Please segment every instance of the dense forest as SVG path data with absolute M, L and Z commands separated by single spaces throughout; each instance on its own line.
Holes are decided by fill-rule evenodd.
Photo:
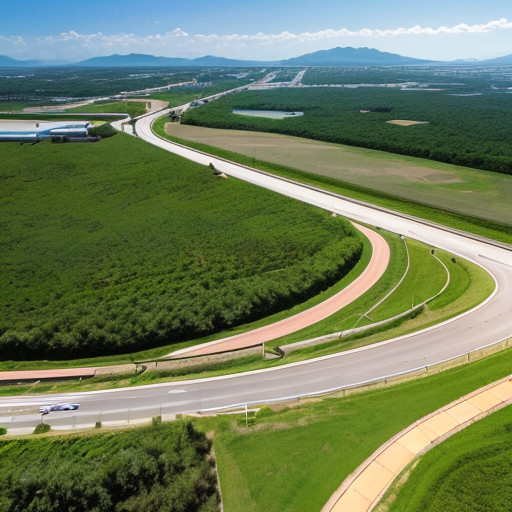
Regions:
M 262 91 L 247 91 L 228 96 L 199 108 L 188 111 L 182 118 L 182 123 L 218 128 L 272 132 L 385 151 L 508 174 L 512 174 L 512 95 L 500 92 L 470 95 L 453 94 L 448 90 L 405 90 L 372 87 L 374 88 L 293 88 Z M 303 111 L 305 115 L 278 120 L 233 115 L 232 109 Z M 425 123 L 411 126 L 401 126 L 388 123 L 393 120 L 410 120 Z
M 136 429 L 128 432 L 104 433 L 94 435 L 57 437 L 27 440 L 23 439 L 0 441 L 0 512 L 162 512 L 172 510 L 178 511 L 217 512 L 219 499 L 217 492 L 215 471 L 209 462 L 211 443 L 203 434 L 196 431 L 190 423 L 180 422 Z
M 2 247 L 0 254 L 0 355 L 3 360 L 84 357 L 137 351 L 209 334 L 283 310 L 312 297 L 347 274 L 360 257 L 362 244 L 352 225 L 340 218 L 331 218 L 330 213 L 238 180 L 216 176 L 209 167 L 195 164 L 123 134 L 93 144 L 69 145 L 40 144 L 32 147 L 6 144 L 0 145 L 1 209 L 0 227 Z

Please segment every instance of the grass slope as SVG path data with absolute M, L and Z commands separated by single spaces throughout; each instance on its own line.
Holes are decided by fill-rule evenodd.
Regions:
M 396 494 L 396 499 L 387 510 L 391 512 L 439 512 L 443 511 L 458 512 L 509 512 L 512 501 L 512 437 L 512 407 L 509 406 L 474 424 L 450 438 L 423 456 L 403 485 L 390 489 L 390 494 Z
M 303 403 L 296 407 L 275 412 L 265 409 L 256 416 L 252 426 L 245 428 L 245 419 L 241 415 L 238 422 L 233 416 L 195 420 L 195 424 L 202 430 L 215 430 L 214 445 L 217 457 L 225 512 L 238 512 L 241 508 L 255 512 L 317 512 L 346 477 L 382 444 L 411 423 L 464 395 L 510 374 L 512 362 L 512 350 L 509 349 L 480 361 L 426 378 L 343 398 L 324 399 L 320 402 Z
M 146 113 L 146 102 L 141 102 L 119 101 L 120 102 L 103 103 L 88 105 L 67 109 L 67 112 L 74 113 L 124 113 L 128 114 L 133 118 Z
M 335 283 L 353 267 L 360 255 L 361 243 L 353 228 L 344 220 L 331 218 L 328 213 L 238 180 L 218 178 L 207 168 L 184 160 L 121 133 L 94 145 L 41 145 L 29 148 L 5 144 L 0 147 L 2 165 L 2 229 L 0 326 L 2 359 L 25 359 L 125 353 L 211 333 L 291 307 Z

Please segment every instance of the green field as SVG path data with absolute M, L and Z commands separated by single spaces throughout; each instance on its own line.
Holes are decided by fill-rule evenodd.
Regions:
M 96 144 L 59 146 L 44 144 L 29 148 L 6 144 L 0 146 L 2 165 L 2 229 L 0 326 L 2 359 L 68 358 L 132 352 L 201 336 L 284 310 L 315 295 L 341 279 L 359 259 L 362 245 L 353 228 L 344 219 L 332 218 L 329 213 L 235 179 L 223 179 L 213 174 L 211 169 L 184 160 L 131 137 L 121 134 Z
M 72 113 L 124 113 L 133 118 L 146 113 L 146 102 L 142 102 L 118 101 L 120 102 L 102 103 L 94 104 L 68 109 L 65 111 Z
M 243 415 L 194 420 L 196 425 L 203 431 L 215 430 L 214 446 L 217 457 L 225 512 L 318 512 L 344 479 L 380 446 L 398 432 L 422 417 L 474 390 L 509 375 L 512 362 L 512 351 L 510 349 L 479 361 L 426 378 L 394 386 L 340 398 L 325 399 L 320 402 L 303 403 L 274 412 L 265 408 L 252 419 L 249 428 L 245 428 L 245 419 Z
M 512 104 L 512 97 L 508 94 L 486 94 L 470 97 L 453 95 L 444 90 L 428 91 L 421 90 L 411 91 L 383 88 L 292 88 L 261 91 L 244 91 L 235 95 L 229 95 L 202 107 L 186 111 L 180 121 L 185 124 L 218 128 L 277 133 L 424 158 L 452 164 L 508 174 L 512 174 L 512 129 L 507 121 Z M 304 115 L 279 120 L 233 115 L 233 109 L 292 111 L 303 111 Z M 408 127 L 389 124 L 394 120 L 408 120 L 426 123 Z
M 173 424 L 157 425 L 128 431 L 40 438 L 5 440 L 0 441 L 0 512 L 128 512 L 133 511 L 162 512 L 170 510 L 183 511 L 213 512 L 218 510 L 218 497 L 216 489 L 216 475 L 208 460 L 211 446 L 205 435 L 197 432 L 189 423 L 181 422 Z
M 512 407 L 509 406 L 473 424 L 442 443 L 420 458 L 419 462 L 406 479 L 405 483 L 393 485 L 383 500 L 380 511 L 399 512 L 440 512 L 444 511 L 457 512 L 510 512 L 512 500 Z
M 163 116 L 153 124 L 154 131 L 160 136 L 223 158 L 334 192 L 349 197 L 425 219 L 512 245 L 512 208 L 508 199 L 512 184 L 512 177 L 499 174 L 452 166 L 411 157 L 405 157 L 377 151 L 346 147 L 276 134 L 253 133 L 228 130 L 214 130 L 193 126 L 182 126 L 172 123 L 166 124 L 167 119 Z M 387 176 L 379 174 L 384 165 L 384 169 L 401 168 L 400 174 L 405 174 L 407 170 L 427 176 L 430 172 L 457 173 L 462 181 L 468 181 L 467 191 L 443 190 L 443 185 L 429 184 L 428 194 L 423 194 L 420 187 L 407 180 L 394 180 L 394 186 L 387 192 L 382 191 Z M 369 170 L 371 175 L 365 178 L 365 186 L 347 181 L 358 174 L 364 175 Z M 341 151 L 338 157 L 343 159 L 344 167 L 329 153 Z

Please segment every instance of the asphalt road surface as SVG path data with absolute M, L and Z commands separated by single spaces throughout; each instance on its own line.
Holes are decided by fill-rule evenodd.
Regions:
M 79 412 L 52 412 L 44 420 L 55 428 L 90 426 L 100 420 L 104 425 L 135 421 L 158 415 L 195 412 L 241 404 L 248 404 L 306 395 L 351 386 L 427 366 L 461 355 L 481 347 L 512 337 L 512 252 L 507 248 L 433 225 L 379 209 L 259 172 L 161 140 L 151 132 L 150 123 L 156 116 L 148 116 L 138 121 L 136 128 L 138 136 L 164 149 L 206 165 L 211 162 L 222 172 L 337 213 L 356 221 L 383 228 L 446 250 L 478 263 L 494 276 L 497 287 L 495 293 L 481 306 L 461 316 L 428 329 L 396 339 L 342 353 L 271 369 L 222 377 L 88 393 L 79 393 L 51 396 L 0 398 L 0 425 L 15 429 L 31 428 L 41 420 L 36 412 L 38 406 L 54 403 L 80 402 Z

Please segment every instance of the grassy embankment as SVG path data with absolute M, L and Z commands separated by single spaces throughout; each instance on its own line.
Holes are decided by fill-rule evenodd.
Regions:
M 128 114 L 132 119 L 146 113 L 146 102 L 141 102 L 119 101 L 120 102 L 101 103 L 88 105 L 67 109 L 66 111 L 70 113 L 123 113 Z
M 150 426 L 122 432 L 91 433 L 79 435 L 54 436 L 50 434 L 42 438 L 6 439 L 0 441 L 0 512 L 33 510 L 48 512 L 66 511 L 83 512 L 141 511 L 156 512 L 167 510 L 189 510 L 211 512 L 218 510 L 217 479 L 209 459 L 211 443 L 204 434 L 197 432 L 190 423 L 181 422 L 171 424 Z
M 325 189 L 352 198 L 387 208 L 481 236 L 507 243 L 512 245 L 512 221 L 506 218 L 503 223 L 448 210 L 448 204 L 443 208 L 433 208 L 426 202 L 422 203 L 386 192 L 379 191 L 337 179 L 330 176 L 324 176 L 303 171 L 287 166 L 256 159 L 251 156 L 244 155 L 198 142 L 194 142 L 166 135 L 164 126 L 168 119 L 162 117 L 155 122 L 153 126 L 154 131 L 160 136 L 208 153 L 271 173 Z M 439 167 L 446 171 L 446 165 L 411 157 L 398 157 L 389 153 L 351 147 L 349 152 L 364 156 L 371 156 L 374 166 L 378 164 L 380 159 L 386 160 L 399 158 L 404 159 L 412 166 L 420 166 Z M 472 192 L 472 187 L 482 187 L 482 180 L 471 180 L 467 185 L 468 190 Z M 501 179 L 510 179 L 505 176 Z
M 358 261 L 362 247 L 359 237 L 347 222 L 324 211 L 234 179 L 221 179 L 208 168 L 187 161 L 122 134 L 93 145 L 58 146 L 43 144 L 29 148 L 12 145 L 1 145 L 3 166 L 2 229 L 4 241 L 3 257 L 0 348 L 4 359 L 40 359 L 131 353 L 202 336 L 282 311 L 307 300 L 339 281 Z
M 391 437 L 413 422 L 464 395 L 510 374 L 512 351 L 510 349 L 467 366 L 455 368 L 430 377 L 343 398 L 331 398 L 318 402 L 302 403 L 296 407 L 275 412 L 266 408 L 250 419 L 251 426 L 246 429 L 244 415 L 195 420 L 195 424 L 204 431 L 215 430 L 214 445 L 218 461 L 225 512 L 237 512 L 242 509 L 248 512 L 282 512 L 286 510 L 297 512 L 317 512 L 346 477 L 375 450 Z
M 396 482 L 387 492 L 376 511 L 381 512 L 415 512 L 420 510 L 426 512 L 442 511 L 459 512 L 471 511 L 476 512 L 509 512 L 512 499 L 512 488 L 510 484 L 512 477 L 512 407 L 509 406 L 472 425 L 445 441 L 416 461 L 399 476 Z

